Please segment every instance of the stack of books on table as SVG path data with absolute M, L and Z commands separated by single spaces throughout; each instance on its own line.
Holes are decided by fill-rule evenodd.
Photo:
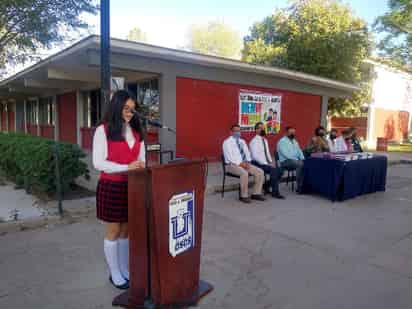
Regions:
M 359 153 L 350 153 L 344 152 L 346 153 L 315 153 L 311 154 L 311 157 L 318 158 L 330 159 L 334 159 L 344 161 L 349 161 L 361 159 L 368 159 L 373 157 L 372 153 L 365 152 Z
M 339 160 L 344 161 L 348 161 L 355 160 L 357 159 L 357 155 L 356 157 L 352 154 L 344 153 L 340 153 L 342 154 L 333 154 L 333 158 Z

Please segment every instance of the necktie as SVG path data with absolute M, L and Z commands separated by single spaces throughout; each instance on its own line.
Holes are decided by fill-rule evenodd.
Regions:
M 236 142 L 242 158 L 242 161 L 245 162 L 246 160 L 246 156 L 240 144 L 240 140 L 238 139 L 236 139 Z
M 265 141 L 265 140 L 262 136 L 262 141 L 264 148 L 265 157 L 268 165 L 269 163 L 270 165 L 270 161 L 267 153 L 267 149 Z

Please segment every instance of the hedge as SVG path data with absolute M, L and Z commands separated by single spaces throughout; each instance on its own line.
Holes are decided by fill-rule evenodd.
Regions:
M 15 182 L 20 187 L 24 187 L 28 192 L 37 191 L 51 195 L 56 194 L 55 151 L 56 142 L 48 139 L 17 133 L 0 133 L 0 167 L 7 178 Z M 82 176 L 88 179 L 90 178 L 87 164 L 80 160 L 87 155 L 76 145 L 58 142 L 58 160 L 60 171 L 60 180 L 62 193 L 68 192 L 73 184 L 76 178 Z

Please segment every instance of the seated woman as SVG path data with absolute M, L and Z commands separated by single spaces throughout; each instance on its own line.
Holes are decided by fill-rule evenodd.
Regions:
M 321 126 L 315 129 L 315 136 L 311 138 L 310 142 L 309 143 L 305 148 L 303 152 L 304 152 L 305 156 L 308 157 L 313 153 L 328 152 L 330 151 L 327 139 L 325 138 L 326 132 L 325 128 Z
M 342 131 L 342 136 L 336 138 L 335 144 L 335 148 L 334 152 L 338 153 L 345 152 L 353 152 L 353 147 L 351 141 L 352 132 L 348 129 L 346 129 Z
M 363 152 L 363 150 L 359 140 L 357 136 L 357 129 L 353 127 L 349 129 L 352 135 L 351 136 L 351 141 L 354 153 L 355 152 Z

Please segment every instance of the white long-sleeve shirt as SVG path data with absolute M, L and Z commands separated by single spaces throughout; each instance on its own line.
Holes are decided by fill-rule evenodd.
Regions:
M 343 137 L 342 136 L 337 138 L 336 138 L 334 147 L 334 151 L 331 150 L 331 152 L 344 152 L 348 151 L 348 150 L 347 146 Z
M 329 148 L 329 150 L 332 154 L 333 153 L 337 152 L 336 147 L 336 137 L 333 141 L 329 136 L 327 139 L 327 140 Z
M 264 165 L 269 165 L 272 163 L 272 159 L 267 139 L 261 136 L 257 135 L 251 140 L 251 141 L 249 145 L 250 150 L 252 159 L 258 162 L 259 164 Z M 264 142 L 266 146 L 266 156 L 265 153 L 265 148 L 263 144 Z
M 240 151 L 237 145 L 236 139 L 231 136 L 225 140 L 223 144 L 223 152 L 226 164 L 231 164 L 238 165 L 244 161 L 242 158 Z M 240 146 L 241 146 L 246 156 L 246 161 L 251 161 L 251 156 L 248 147 L 246 143 L 243 139 L 239 139 Z
M 113 173 L 124 172 L 128 170 L 128 164 L 120 164 L 107 160 L 108 152 L 108 146 L 106 133 L 103 124 L 96 128 L 93 140 L 93 165 L 96 170 L 105 172 L 106 173 Z M 125 139 L 131 149 L 136 142 L 130 125 L 127 125 L 125 129 Z M 145 145 L 143 140 L 140 145 L 140 150 L 138 155 L 137 160 L 145 162 Z

